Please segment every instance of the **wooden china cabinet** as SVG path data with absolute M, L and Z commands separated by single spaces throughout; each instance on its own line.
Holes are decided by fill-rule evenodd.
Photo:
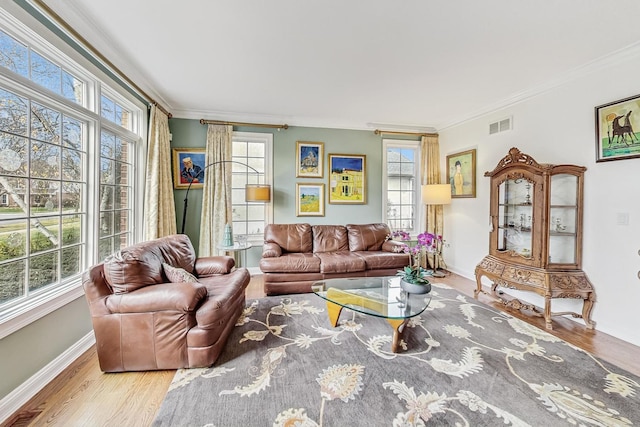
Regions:
M 535 315 L 544 316 L 547 329 L 552 329 L 551 316 L 570 315 L 583 319 L 588 329 L 593 329 L 595 324 L 590 317 L 595 298 L 594 288 L 581 268 L 583 200 L 583 178 L 586 168 L 582 166 L 539 164 L 530 156 L 513 147 L 493 170 L 484 174 L 491 179 L 490 211 L 491 225 L 489 254 L 476 266 L 475 273 L 477 283 L 476 296 L 481 292 L 496 296 L 506 305 L 513 308 L 531 310 Z M 535 292 L 545 298 L 543 313 L 536 307 L 514 298 L 506 299 L 496 289 L 502 287 Z M 582 313 L 550 311 L 552 298 L 571 298 L 583 300 Z M 491 292 L 484 291 L 481 282 L 483 275 L 492 281 Z

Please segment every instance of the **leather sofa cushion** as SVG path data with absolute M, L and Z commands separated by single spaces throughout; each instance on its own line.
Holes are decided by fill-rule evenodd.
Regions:
M 349 251 L 349 244 L 347 234 L 347 230 L 344 226 L 330 225 L 312 225 L 313 241 L 313 253 L 324 252 L 328 252 Z
M 293 253 L 283 254 L 282 256 L 273 258 L 262 258 L 260 261 L 260 269 L 266 273 L 271 272 L 294 273 L 320 273 L 320 259 L 310 253 Z
M 340 252 L 323 252 L 317 253 L 314 255 L 320 259 L 320 266 L 322 274 L 335 273 L 339 273 L 360 272 L 365 271 L 366 267 L 364 259 L 355 254 L 348 251 L 342 251 Z
M 388 235 L 390 235 L 390 231 L 387 224 L 381 223 L 375 224 L 367 224 L 361 225 L 347 224 L 349 247 L 350 251 L 380 251 Z
M 265 243 L 277 243 L 283 250 L 283 252 L 298 253 L 308 253 L 312 252 L 312 232 L 311 225 L 306 223 L 298 223 L 296 224 L 269 224 L 265 230 Z
M 378 252 L 364 251 L 353 252 L 364 260 L 367 270 L 394 269 L 401 269 L 410 264 L 410 257 L 408 254 L 400 253 Z
M 187 235 L 172 235 L 150 241 L 138 243 L 118 251 L 104 261 L 104 273 L 108 284 L 115 294 L 130 292 L 146 286 L 164 282 L 162 262 L 180 268 L 193 273 L 195 261 L 195 251 Z

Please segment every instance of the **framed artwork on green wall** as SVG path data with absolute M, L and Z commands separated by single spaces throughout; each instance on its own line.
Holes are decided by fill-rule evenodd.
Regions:
M 366 155 L 334 154 L 329 154 L 329 178 L 330 182 L 329 195 L 329 203 L 336 204 L 366 204 Z
M 296 146 L 296 159 L 297 163 L 296 168 L 296 177 L 317 178 L 323 178 L 324 162 L 324 144 L 321 142 L 311 142 L 297 141 Z
M 300 217 L 303 216 L 324 216 L 324 184 L 306 183 L 296 183 L 296 216 Z
M 172 151 L 172 166 L 175 189 L 187 189 L 191 183 L 191 189 L 202 189 L 204 180 L 205 168 L 205 148 L 174 148 Z

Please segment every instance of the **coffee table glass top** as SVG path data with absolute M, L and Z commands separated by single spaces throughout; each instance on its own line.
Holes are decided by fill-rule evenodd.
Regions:
M 408 294 L 400 288 L 400 277 L 361 277 L 328 279 L 314 282 L 311 289 L 315 294 L 329 302 L 366 314 L 387 319 L 407 319 L 421 314 L 428 306 L 431 300 L 430 294 Z

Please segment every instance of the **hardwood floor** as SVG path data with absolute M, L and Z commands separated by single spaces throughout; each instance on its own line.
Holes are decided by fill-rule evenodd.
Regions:
M 176 371 L 163 371 L 105 374 L 100 371 L 95 348 L 92 347 L 42 390 L 2 426 L 147 426 L 152 423 Z M 599 357 L 640 376 L 640 348 L 598 331 L 588 330 L 583 324 L 564 318 L 554 318 L 554 329 L 551 333 Z M 446 278 L 436 279 L 453 287 L 471 298 L 476 283 L 455 274 L 448 274 Z M 264 297 L 262 276 L 254 276 L 247 290 L 247 299 Z M 509 309 L 511 314 L 543 329 L 545 319 L 524 315 Z M 503 311 L 504 306 L 485 295 L 480 295 L 478 300 Z

